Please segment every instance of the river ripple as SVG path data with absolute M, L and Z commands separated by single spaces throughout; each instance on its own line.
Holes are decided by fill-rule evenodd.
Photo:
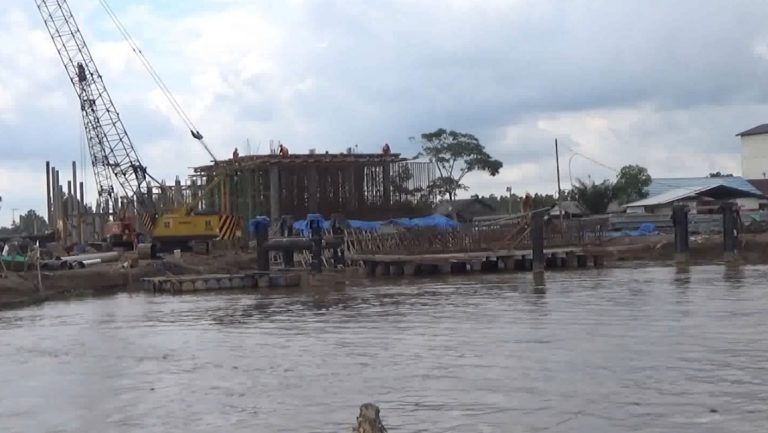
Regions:
M 390 432 L 764 432 L 768 423 L 768 267 L 696 267 L 687 272 L 669 268 L 548 273 L 545 286 L 535 286 L 528 273 L 431 280 L 413 280 L 363 287 L 351 286 L 298 294 L 272 293 L 266 296 L 243 293 L 170 296 L 133 295 L 50 303 L 38 307 L 0 313 L 0 416 L 3 432 L 348 432 L 362 402 L 377 402 Z

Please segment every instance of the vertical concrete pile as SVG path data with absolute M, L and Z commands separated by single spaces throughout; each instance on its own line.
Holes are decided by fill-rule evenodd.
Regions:
M 84 194 L 84 184 L 82 180 L 78 181 L 76 161 L 71 163 L 71 179 L 66 181 L 66 191 L 63 185 L 60 170 L 46 160 L 46 205 L 47 209 L 46 220 L 48 224 L 47 230 L 56 231 L 58 241 L 66 244 L 83 243 L 100 238 L 106 215 L 97 213 L 85 205 Z M 40 232 L 45 231 L 47 227 L 39 227 Z

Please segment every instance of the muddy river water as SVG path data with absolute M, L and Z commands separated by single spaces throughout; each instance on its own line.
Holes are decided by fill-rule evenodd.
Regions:
M 516 274 L 356 285 L 292 294 L 275 292 L 264 295 L 249 293 L 155 296 L 140 294 L 60 302 L 0 314 L 0 426 L 2 432 L 349 432 L 360 404 L 369 400 L 379 405 L 389 432 L 765 432 L 768 427 L 768 267 L 729 268 L 714 266 L 681 271 L 673 268 L 596 270 L 547 274 L 544 286 L 534 284 L 531 275 Z

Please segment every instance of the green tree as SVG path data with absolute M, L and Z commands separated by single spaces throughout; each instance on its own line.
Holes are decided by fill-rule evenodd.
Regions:
M 474 135 L 441 128 L 431 133 L 425 133 L 421 135 L 422 143 L 422 151 L 437 168 L 439 176 L 430 183 L 429 191 L 441 197 L 447 196 L 451 200 L 455 199 L 456 191 L 469 189 L 462 181 L 466 174 L 475 171 L 484 171 L 493 176 L 497 176 L 504 163 L 491 157 L 480 142 Z
M 592 214 L 602 214 L 606 212 L 610 204 L 614 198 L 615 185 L 607 179 L 598 184 L 591 180 L 585 181 L 577 179 L 576 184 L 572 188 L 572 196 L 576 198 L 576 201 Z
M 733 177 L 733 174 L 731 173 L 721 173 L 720 171 L 716 171 L 718 172 L 709 173 L 708 177 L 711 178 L 731 177 Z
M 646 189 L 651 184 L 652 179 L 646 168 L 638 165 L 626 165 L 620 169 L 613 187 L 613 197 L 621 204 L 623 204 L 639 200 L 647 197 L 648 193 Z

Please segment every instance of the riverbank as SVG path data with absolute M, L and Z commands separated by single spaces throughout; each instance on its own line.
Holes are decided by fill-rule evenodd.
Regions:
M 139 261 L 132 267 L 122 266 L 127 260 L 122 258 L 116 263 L 97 264 L 87 268 L 52 272 L 41 271 L 42 291 L 39 287 L 37 271 L 19 272 L 9 272 L 5 278 L 0 278 L 0 310 L 23 307 L 38 304 L 49 300 L 108 295 L 126 291 L 141 291 L 141 279 L 169 275 L 190 275 L 210 273 L 232 273 L 253 268 L 255 261 L 255 254 L 220 254 L 208 256 L 197 256 L 191 255 L 178 259 L 171 257 L 155 260 Z
M 142 291 L 141 279 L 149 277 L 236 273 L 254 269 L 256 261 L 255 253 L 218 253 L 208 256 L 186 255 L 179 259 L 172 256 L 158 260 L 140 261 L 135 267 L 127 268 L 120 264 L 126 261 L 122 259 L 117 263 L 101 264 L 83 269 L 42 273 L 42 291 L 38 287 L 36 272 L 8 273 L 7 278 L 0 279 L 0 309 L 17 308 L 37 304 L 48 300 L 107 295 L 125 291 Z M 655 235 L 657 236 L 613 238 L 594 248 L 605 257 L 605 267 L 642 267 L 652 265 L 672 265 L 674 258 L 674 240 L 672 235 Z M 691 236 L 689 265 L 707 265 L 723 263 L 722 238 L 718 236 Z M 745 234 L 739 241 L 738 262 L 744 264 L 768 264 L 768 233 L 758 234 Z
M 601 244 L 598 248 L 605 254 L 606 266 L 619 266 L 624 267 L 635 262 L 650 262 L 656 264 L 672 264 L 675 258 L 674 245 L 674 236 L 670 234 L 639 237 L 625 237 L 609 239 Z M 697 235 L 690 238 L 689 265 L 707 265 L 725 263 L 722 235 Z M 748 265 L 768 264 L 768 232 L 757 234 L 744 234 L 739 239 L 736 259 L 740 263 Z

